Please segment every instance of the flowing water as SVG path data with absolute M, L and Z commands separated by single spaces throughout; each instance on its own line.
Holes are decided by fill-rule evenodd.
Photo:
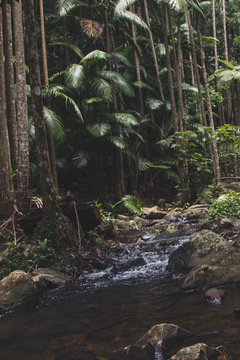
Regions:
M 80 279 L 79 286 L 64 292 L 48 293 L 37 309 L 9 314 L 0 318 L 0 360 L 94 360 L 100 357 L 110 360 L 114 358 L 113 352 L 120 348 L 136 342 L 147 330 L 157 323 L 168 322 L 173 323 L 201 336 L 201 340 L 213 346 L 225 345 L 234 360 L 239 359 L 240 347 L 240 321 L 234 317 L 233 312 L 240 305 L 240 292 L 238 287 L 228 289 L 226 297 L 222 305 L 216 305 L 208 303 L 203 299 L 203 295 L 199 293 L 181 291 L 179 287 L 179 279 L 173 277 L 166 270 L 167 260 L 171 252 L 187 239 L 186 235 L 182 236 L 174 235 L 169 239 L 151 234 L 145 234 L 136 244 L 122 245 L 116 255 L 118 266 L 86 275 L 84 279 Z M 160 355 L 156 353 L 156 359 L 160 359 Z M 175 238 L 179 238 L 177 242 L 171 240 Z M 130 262 L 133 257 L 137 262 Z

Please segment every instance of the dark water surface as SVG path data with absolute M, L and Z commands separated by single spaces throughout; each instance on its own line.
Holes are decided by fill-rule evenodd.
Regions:
M 223 305 L 213 305 L 205 302 L 201 294 L 191 293 L 185 293 L 178 290 L 178 282 L 169 277 L 165 278 L 137 284 L 131 283 L 120 283 L 103 288 L 77 292 L 70 292 L 52 305 L 41 307 L 37 310 L 10 314 L 0 319 L 0 360 L 7 360 L 94 360 L 98 356 L 104 357 L 111 360 L 112 351 L 132 343 L 139 339 L 150 327 L 158 323 L 167 322 L 172 322 L 192 332 L 203 335 L 202 340 L 213 346 L 224 345 L 235 360 L 240 359 L 240 320 L 234 319 L 232 311 L 240 306 L 240 288 L 229 289 Z

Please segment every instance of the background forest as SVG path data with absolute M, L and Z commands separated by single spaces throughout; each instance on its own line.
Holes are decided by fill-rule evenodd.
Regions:
M 203 1 L 193 0 L 101 0 L 59 0 L 55 1 L 11 0 L 2 0 L 0 10 L 0 163 L 2 170 L 0 174 L 0 218 L 11 212 L 13 202 L 21 212 L 28 212 L 30 197 L 41 196 L 46 213 L 54 212 L 56 195 L 63 195 L 69 190 L 81 200 L 103 200 L 114 203 L 128 193 L 157 201 L 160 197 L 181 204 L 196 200 L 206 186 L 219 183 L 226 178 L 238 179 L 240 155 L 239 141 L 240 109 L 240 67 L 239 63 L 240 41 L 240 0 Z

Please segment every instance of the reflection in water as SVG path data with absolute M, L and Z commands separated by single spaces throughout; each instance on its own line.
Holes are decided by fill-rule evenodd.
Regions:
M 239 359 L 240 346 L 239 339 L 240 332 L 239 321 L 232 316 L 232 311 L 239 306 L 240 298 L 239 288 L 234 288 L 229 290 L 223 305 L 212 305 L 205 302 L 201 294 L 176 291 L 177 283 L 168 277 L 160 280 L 142 284 L 120 284 L 92 291 L 85 291 L 74 295 L 70 291 L 65 298 L 51 306 L 41 308 L 37 311 L 11 314 L 0 319 L 1 328 L 0 341 L 1 359 L 8 360 L 75 360 L 79 359 L 86 360 L 92 360 L 99 356 L 111 359 L 112 352 L 119 348 L 135 342 L 151 327 L 158 323 L 167 322 L 174 323 L 190 331 L 202 335 L 201 340 L 213 346 L 225 345 L 235 360 Z

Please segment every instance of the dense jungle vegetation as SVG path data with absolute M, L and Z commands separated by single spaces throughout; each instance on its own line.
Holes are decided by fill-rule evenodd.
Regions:
M 240 110 L 240 67 L 239 63 L 240 35 L 240 1 L 156 0 L 82 0 L 34 1 L 30 0 L 2 0 L 0 10 L 0 165 L 0 218 L 5 218 L 14 211 L 28 213 L 30 199 L 42 199 L 45 213 L 54 215 L 57 206 L 56 198 L 70 190 L 78 199 L 106 201 L 114 203 L 128 193 L 157 201 L 160 197 L 179 204 L 194 201 L 207 186 L 215 187 L 227 178 L 238 180 L 240 156 L 239 140 Z

